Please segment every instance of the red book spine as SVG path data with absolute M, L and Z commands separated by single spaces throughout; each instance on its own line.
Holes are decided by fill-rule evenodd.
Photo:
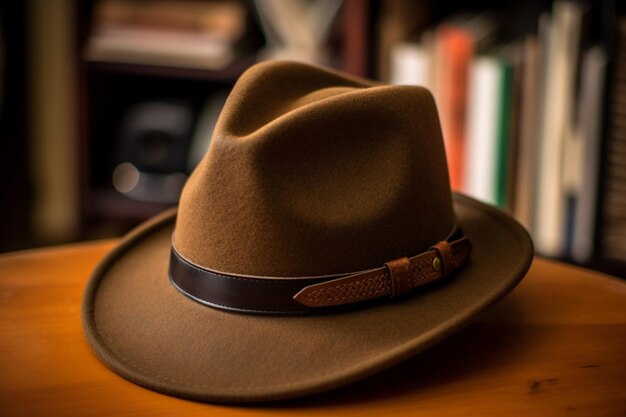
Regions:
M 466 31 L 451 26 L 443 25 L 437 29 L 437 46 L 440 57 L 437 91 L 437 98 L 448 163 L 451 185 L 453 190 L 463 190 L 463 179 L 465 152 L 465 129 L 469 65 L 474 54 L 475 43 L 473 37 Z

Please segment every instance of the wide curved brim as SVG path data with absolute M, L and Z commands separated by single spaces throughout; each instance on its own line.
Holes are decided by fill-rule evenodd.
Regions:
M 172 286 L 167 274 L 171 239 L 175 218 L 174 211 L 160 216 L 135 229 L 100 264 L 91 277 L 84 296 L 82 316 L 86 335 L 97 355 L 114 371 L 129 380 L 145 387 L 179 397 L 210 402 L 257 402 L 291 398 L 320 392 L 341 386 L 378 372 L 412 356 L 447 337 L 505 295 L 523 278 L 532 261 L 533 247 L 528 233 L 514 220 L 505 213 L 462 195 L 454 195 L 454 204 L 459 223 L 473 244 L 473 252 L 469 263 L 446 283 L 417 291 L 409 297 L 340 313 L 305 316 L 250 315 L 220 310 L 202 305 L 183 295 Z

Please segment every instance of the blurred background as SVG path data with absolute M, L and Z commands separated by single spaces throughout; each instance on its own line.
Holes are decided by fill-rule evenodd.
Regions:
M 0 3 L 0 252 L 84 240 L 118 236 L 149 217 L 176 204 L 183 183 L 206 150 L 221 107 L 238 76 L 253 63 L 269 59 L 290 59 L 314 63 L 391 83 L 424 85 L 433 91 L 439 110 L 453 188 L 506 210 L 526 226 L 534 237 L 537 253 L 626 278 L 626 9 L 624 2 L 605 0 L 591 2 L 531 0 L 514 4 L 492 0 L 469 2 L 442 0 L 102 0 L 29 0 Z

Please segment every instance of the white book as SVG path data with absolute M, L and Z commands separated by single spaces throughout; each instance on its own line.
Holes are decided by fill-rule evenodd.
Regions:
M 503 73 L 503 65 L 497 57 L 484 56 L 486 57 L 476 57 L 471 64 L 469 75 L 466 134 L 465 191 L 468 195 L 490 204 L 496 204 L 496 162 L 498 119 L 500 115 L 499 107 Z
M 429 82 L 430 80 L 430 55 L 426 47 L 416 43 L 401 42 L 394 45 L 391 49 L 390 53 L 391 57 L 390 80 L 391 84 L 408 85 L 418 85 L 430 88 Z
M 578 126 L 576 140 L 579 140 L 580 157 L 578 169 L 572 169 L 572 174 L 578 173 L 578 177 L 574 179 L 577 193 L 577 197 L 572 248 L 572 257 L 580 263 L 588 261 L 593 253 L 593 245 L 595 238 L 595 224 L 597 204 L 599 163 L 601 142 L 601 125 L 603 109 L 602 109 L 607 59 L 604 51 L 600 46 L 595 46 L 586 52 L 583 59 L 581 81 L 581 93 L 578 111 Z
M 572 2 L 559 1 L 554 3 L 553 10 L 554 14 L 549 33 L 546 53 L 545 94 L 543 121 L 539 137 L 538 171 L 536 201 L 536 218 L 532 233 L 537 251 L 544 255 L 556 257 L 563 255 L 565 249 L 566 195 L 563 185 L 564 165 L 564 146 L 567 136 L 571 134 L 575 81 L 582 16 L 580 6 Z

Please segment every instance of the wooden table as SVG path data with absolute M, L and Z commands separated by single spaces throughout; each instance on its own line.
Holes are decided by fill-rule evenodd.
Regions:
M 398 367 L 343 389 L 301 400 L 253 407 L 222 406 L 190 402 L 152 392 L 128 382 L 107 369 L 92 353 L 83 334 L 79 315 L 83 288 L 94 265 L 115 242 L 109 241 L 38 250 L 0 256 L 0 416 L 80 416 L 121 414 L 131 416 L 210 416 L 312 415 L 397 416 L 622 416 L 626 414 L 626 283 L 607 276 L 546 260 L 536 260 L 528 276 L 512 294 L 473 324 L 441 344 Z

